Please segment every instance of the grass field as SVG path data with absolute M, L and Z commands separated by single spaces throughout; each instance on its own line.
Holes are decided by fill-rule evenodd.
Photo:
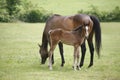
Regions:
M 89 6 L 93 5 L 97 7 L 100 11 L 110 11 L 116 7 L 117 6 L 119 6 L 120 8 L 120 0 L 27 0 L 30 1 L 34 4 L 38 4 L 39 7 L 42 7 L 47 10 L 53 13 L 64 15 L 69 15 L 76 14 L 78 10 L 81 10 L 82 9 L 86 11 L 86 10 L 90 10 L 92 8 Z
M 73 57 L 73 47 L 65 45 L 64 47 L 65 53 L 65 58 L 66 62 L 64 67 L 62 69 L 60 66 L 61 61 L 59 53 L 58 48 L 55 49 L 55 64 L 53 65 L 53 69 L 51 72 L 48 68 L 48 62 L 44 65 L 40 65 L 40 57 L 38 52 L 39 48 L 36 44 L 41 43 L 43 29 L 45 24 L 43 22 L 42 24 L 38 23 L 34 24 L 24 23 L 0 23 L 0 80 L 120 80 L 120 23 L 112 22 L 109 23 L 101 23 L 102 29 L 102 44 L 101 57 L 99 60 L 95 52 L 94 66 L 89 69 L 87 69 L 87 67 L 89 63 L 89 51 L 88 47 L 87 50 L 84 67 L 79 71 L 75 71 L 72 69 Z

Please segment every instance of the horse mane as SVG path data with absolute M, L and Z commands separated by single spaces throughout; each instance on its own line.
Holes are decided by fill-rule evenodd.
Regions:
M 74 22 L 79 23 L 82 17 L 78 14 L 74 16 L 73 19 Z
M 84 15 L 82 14 L 77 14 L 73 16 L 74 27 L 75 26 L 80 26 L 78 25 L 83 24 L 82 21 Z
M 62 15 L 56 14 L 52 15 L 55 16 L 60 16 Z
M 81 32 L 83 25 L 78 26 L 77 28 L 73 29 L 73 31 L 77 31 L 80 30 Z

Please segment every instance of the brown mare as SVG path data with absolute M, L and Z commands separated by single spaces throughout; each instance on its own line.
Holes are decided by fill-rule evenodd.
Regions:
M 93 23 L 93 27 L 87 39 L 90 51 L 91 56 L 90 59 L 90 63 L 88 67 L 91 67 L 93 64 L 94 52 L 93 39 L 93 35 L 95 32 L 95 48 L 97 52 L 98 56 L 100 52 L 101 42 L 101 32 L 100 23 L 97 17 L 93 16 L 91 16 L 83 14 L 78 14 L 71 16 L 63 16 L 55 14 L 56 15 L 51 16 L 47 21 L 44 29 L 42 40 L 42 45 L 39 45 L 40 49 L 39 51 L 41 56 L 41 63 L 43 64 L 45 63 L 47 58 L 48 58 L 48 40 L 49 42 L 48 36 L 49 34 L 48 33 L 50 30 L 60 28 L 64 30 L 70 31 L 83 24 L 84 22 L 84 18 L 85 20 L 86 16 L 90 18 Z M 81 61 L 79 66 L 81 67 L 83 66 L 86 50 L 85 40 L 81 46 L 81 53 L 82 51 Z M 60 42 L 58 43 L 59 47 L 61 56 L 62 62 L 61 66 L 64 66 L 65 60 L 64 61 L 63 48 L 63 44 Z M 54 63 L 54 58 L 52 55 L 52 63 Z

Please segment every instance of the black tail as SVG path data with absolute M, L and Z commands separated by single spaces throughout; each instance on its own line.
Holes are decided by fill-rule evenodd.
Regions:
M 94 16 L 89 15 L 91 16 L 90 17 L 93 22 L 93 29 L 95 33 L 95 48 L 97 52 L 98 56 L 99 57 L 100 57 L 100 53 L 101 43 L 101 31 L 100 22 L 98 18 Z

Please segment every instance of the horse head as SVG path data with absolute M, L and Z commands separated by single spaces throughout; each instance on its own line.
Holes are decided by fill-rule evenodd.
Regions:
M 83 36 L 87 39 L 89 35 L 89 31 L 90 27 L 87 25 L 80 25 L 80 26 L 74 29 L 73 31 L 79 31 L 77 32 L 81 35 L 82 33 L 82 37 Z
M 48 51 L 44 49 L 44 47 L 39 44 L 38 45 L 40 49 L 39 48 L 39 53 L 41 57 L 41 64 L 45 64 L 46 61 L 48 57 Z

